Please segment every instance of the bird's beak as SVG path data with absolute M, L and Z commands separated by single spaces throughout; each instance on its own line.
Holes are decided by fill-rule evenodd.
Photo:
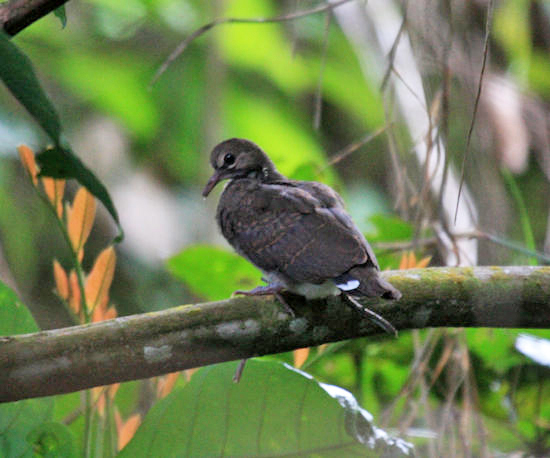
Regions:
M 215 187 L 217 183 L 225 178 L 223 171 L 216 170 L 210 178 L 204 188 L 202 193 L 203 197 L 207 197 L 214 187 Z

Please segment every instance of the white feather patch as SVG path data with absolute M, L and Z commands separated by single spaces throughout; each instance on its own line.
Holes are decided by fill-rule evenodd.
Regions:
M 357 280 L 352 278 L 347 281 L 348 282 L 342 283 L 337 283 L 336 286 L 340 289 L 344 291 L 350 291 L 355 289 L 359 287 L 360 282 Z

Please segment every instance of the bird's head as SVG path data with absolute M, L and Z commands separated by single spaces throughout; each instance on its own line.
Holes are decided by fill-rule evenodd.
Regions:
M 214 172 L 204 188 L 202 195 L 206 197 L 219 182 L 226 179 L 249 178 L 255 179 L 265 182 L 275 181 L 283 177 L 277 171 L 273 163 L 261 149 L 254 143 L 245 139 L 232 138 L 224 141 L 215 146 L 211 154 L 210 161 L 213 168 Z

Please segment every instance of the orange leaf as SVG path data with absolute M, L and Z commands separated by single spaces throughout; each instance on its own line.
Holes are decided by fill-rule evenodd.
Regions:
M 95 408 L 99 414 L 99 415 L 103 416 L 105 408 L 105 398 L 106 386 L 101 386 L 99 387 L 94 387 L 91 389 L 92 393 L 92 398 Z
M 199 369 L 197 368 L 191 368 L 183 371 L 185 376 L 186 381 L 190 382 L 192 375 Z
M 416 264 L 416 258 L 415 253 L 411 251 L 409 254 L 407 262 L 407 269 L 413 268 Z
M 69 276 L 69 303 L 70 307 L 76 315 L 79 315 L 81 310 L 81 297 L 80 290 L 76 273 L 73 269 Z
M 121 416 L 119 411 L 117 407 L 115 405 L 114 414 L 114 418 L 117 431 L 117 434 L 120 434 L 120 431 L 123 425 L 122 417 Z
M 117 316 L 117 312 L 115 308 L 111 307 L 107 309 L 104 307 L 98 305 L 93 309 L 92 316 L 92 322 L 98 322 L 116 318 Z
M 115 384 L 103 386 L 95 387 L 92 388 L 92 398 L 96 409 L 99 415 L 103 416 L 105 411 L 107 396 L 110 400 L 114 399 L 114 398 L 120 386 L 120 383 L 115 383 Z
M 400 261 L 399 269 L 402 270 L 416 268 L 423 268 L 427 266 L 431 260 L 431 256 L 426 257 L 418 261 L 417 261 L 414 251 L 404 252 L 402 257 Z
M 117 315 L 117 311 L 115 307 L 110 307 L 106 312 L 104 315 L 104 320 L 108 320 L 116 318 L 118 314 Z
M 37 174 L 38 173 L 34 155 L 33 151 L 25 145 L 21 145 L 17 148 L 19 153 L 21 161 L 25 169 L 31 178 L 33 184 L 35 187 L 38 183 Z
M 421 260 L 417 262 L 416 267 L 417 268 L 424 268 L 428 266 L 430 262 L 432 257 L 430 256 L 428 256 L 421 259 Z
M 157 386 L 157 398 L 162 398 L 169 394 L 172 390 L 181 372 L 174 372 L 169 374 L 159 379 Z
M 100 302 L 99 302 L 93 307 L 92 318 L 92 322 L 104 321 L 106 318 L 108 310 L 109 300 L 108 294 L 102 297 Z M 115 313 L 116 316 L 116 310 Z
M 116 261 L 116 256 L 114 248 L 111 246 L 101 252 L 97 258 L 91 271 L 86 281 L 85 290 L 85 294 L 87 305 L 92 311 L 98 304 L 102 304 L 107 296 L 113 279 Z
M 300 348 L 302 349 L 297 349 L 293 351 L 294 361 L 294 365 L 296 368 L 300 368 L 308 358 L 310 350 L 309 348 Z
M 118 450 L 124 448 L 134 435 L 141 423 L 141 416 L 138 412 L 132 415 L 119 427 L 117 421 L 118 441 Z
M 69 281 L 66 273 L 63 268 L 58 261 L 54 258 L 53 264 L 53 268 L 54 278 L 58 295 L 64 300 L 68 300 L 69 296 Z
M 115 396 L 117 392 L 120 387 L 120 383 L 114 383 L 116 384 L 109 385 L 107 389 L 107 393 L 110 399 L 114 399 Z
M 45 192 L 55 209 L 58 216 L 61 219 L 63 211 L 63 207 L 62 202 L 65 184 L 65 180 L 59 179 L 55 179 L 48 177 L 43 177 L 42 180 L 44 187 Z
M 400 270 L 404 270 L 408 268 L 408 252 L 404 252 L 406 253 L 403 253 L 402 257 L 401 257 L 398 269 Z
M 95 217 L 96 205 L 95 198 L 84 188 L 80 188 L 75 197 L 72 207 L 69 212 L 68 217 L 68 232 L 74 250 L 77 254 L 84 245 L 91 231 Z

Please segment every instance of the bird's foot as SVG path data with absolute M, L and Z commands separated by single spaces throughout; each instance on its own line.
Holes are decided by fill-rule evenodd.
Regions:
M 282 285 L 275 284 L 271 284 L 266 286 L 260 286 L 256 287 L 251 290 L 237 290 L 232 294 L 238 294 L 247 296 L 268 295 L 273 295 L 278 294 L 285 289 Z
M 367 318 L 390 334 L 392 334 L 397 338 L 397 331 L 395 327 L 385 319 L 373 311 L 365 307 L 352 297 L 345 293 L 341 294 L 350 307 L 362 314 L 366 318 Z
M 240 290 L 235 291 L 233 294 L 238 294 L 247 296 L 270 295 L 275 296 L 278 301 L 283 305 L 287 313 L 288 313 L 293 317 L 295 317 L 295 313 L 282 296 L 281 292 L 285 290 L 285 286 L 278 284 L 271 284 L 266 286 L 259 286 L 251 290 L 246 291 Z

